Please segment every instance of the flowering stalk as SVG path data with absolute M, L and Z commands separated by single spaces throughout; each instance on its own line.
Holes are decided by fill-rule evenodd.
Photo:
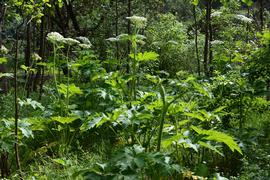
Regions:
M 56 46 L 57 45 L 53 44 L 54 58 L 53 69 L 53 73 L 55 86 L 58 96 L 59 96 L 57 85 L 57 80 L 55 71 L 56 67 L 56 50 L 57 52 Z
M 67 67 L 67 102 L 66 103 L 68 109 L 69 106 L 69 86 L 70 82 L 69 84 L 70 79 L 69 68 L 69 57 L 70 45 L 68 46 L 67 55 L 66 61 Z

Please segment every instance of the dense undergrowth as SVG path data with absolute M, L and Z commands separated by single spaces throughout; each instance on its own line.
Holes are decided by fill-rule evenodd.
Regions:
M 270 125 L 269 77 L 270 33 L 265 26 L 258 33 L 252 19 L 236 12 L 243 13 L 238 1 L 230 1 L 212 12 L 212 25 L 216 28 L 214 38 L 209 43 L 209 57 L 212 61 L 202 62 L 204 50 L 204 34 L 199 32 L 197 21 L 194 30 L 189 29 L 192 22 L 183 18 L 183 22 L 171 13 L 165 13 L 149 20 L 139 16 L 132 16 L 125 18 L 132 26 L 130 33 L 117 35 L 106 39 L 107 57 L 103 60 L 86 37 L 67 38 L 57 32 L 49 32 L 45 39 L 48 49 L 47 56 L 41 56 L 32 52 L 31 64 L 27 65 L 23 63 L 18 43 L 23 44 L 23 40 L 15 39 L 15 57 L 1 44 L 0 63 L 6 65 L 10 72 L 0 72 L 0 77 L 8 82 L 10 88 L 0 96 L 0 161 L 1 177 L 9 179 L 93 179 L 214 179 L 218 180 L 231 179 L 247 180 L 252 179 L 265 180 L 270 178 Z M 201 21 L 205 14 L 197 0 L 188 5 L 199 12 L 194 17 Z M 37 87 L 33 82 L 39 71 L 44 73 L 38 79 Z M 17 18 L 16 26 L 25 17 Z M 5 39 L 8 46 L 13 44 Z M 24 7 L 20 4 L 14 7 Z M 195 43 L 193 38 L 197 34 Z

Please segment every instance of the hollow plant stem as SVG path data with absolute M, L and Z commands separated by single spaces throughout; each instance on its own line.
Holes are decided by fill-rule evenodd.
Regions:
M 162 134 L 165 118 L 165 117 L 167 113 L 168 108 L 170 104 L 166 101 L 166 94 L 165 89 L 163 85 L 160 85 L 160 92 L 162 99 L 163 104 L 162 109 L 162 113 L 160 118 L 160 122 L 158 135 L 157 150 L 158 151 L 160 151 L 161 144 Z

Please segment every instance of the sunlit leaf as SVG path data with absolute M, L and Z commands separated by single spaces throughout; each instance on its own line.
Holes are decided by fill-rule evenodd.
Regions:
M 56 121 L 62 124 L 67 124 L 71 123 L 79 118 L 77 116 L 69 117 L 64 117 L 58 116 L 56 117 L 55 117 L 50 118 L 54 121 Z

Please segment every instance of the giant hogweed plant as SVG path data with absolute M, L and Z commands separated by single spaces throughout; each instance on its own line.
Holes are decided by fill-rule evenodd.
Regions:
M 77 86 L 73 83 L 71 83 L 70 73 L 75 64 L 70 58 L 70 53 L 72 48 L 89 49 L 91 45 L 90 41 L 85 37 L 77 37 L 78 40 L 71 38 L 65 38 L 60 34 L 56 32 L 52 32 L 47 35 L 47 40 L 53 44 L 53 60 L 52 64 L 53 72 L 54 83 L 54 87 L 57 93 L 56 100 L 59 103 L 51 105 L 52 111 L 48 114 L 50 114 L 50 119 L 54 126 L 53 131 L 60 133 L 60 154 L 66 152 L 72 141 L 77 131 L 70 125 L 76 120 L 80 119 L 80 115 L 72 113 L 74 112 L 77 106 L 76 104 L 71 104 L 70 98 L 83 94 L 83 91 Z M 56 73 L 57 65 L 57 61 L 61 60 L 58 58 L 62 56 L 65 60 L 65 66 L 67 69 L 66 78 L 65 76 L 66 81 L 62 83 L 60 77 L 59 80 L 61 82 L 58 82 Z M 75 65 L 80 67 L 80 64 Z

